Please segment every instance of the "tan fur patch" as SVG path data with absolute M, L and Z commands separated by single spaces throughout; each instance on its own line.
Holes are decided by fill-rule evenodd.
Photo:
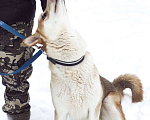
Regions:
M 121 98 L 119 94 L 117 92 L 113 93 L 115 92 L 111 92 L 109 95 L 113 97 L 113 100 L 114 104 L 120 113 L 123 120 L 125 120 L 125 118 L 124 114 L 122 110 L 121 102 Z
M 58 116 L 56 110 L 55 111 L 55 120 L 58 120 Z
M 100 80 L 103 88 L 103 100 L 106 96 L 107 98 L 107 95 L 111 92 L 115 92 L 116 90 L 116 89 L 113 84 L 106 79 L 104 77 L 100 76 Z

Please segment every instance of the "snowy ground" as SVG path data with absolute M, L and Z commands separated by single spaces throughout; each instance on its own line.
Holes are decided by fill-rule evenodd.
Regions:
M 139 103 L 131 103 L 131 94 L 130 90 L 125 90 L 125 96 L 122 101 L 123 109 L 127 120 L 150 120 L 150 56 L 150 20 L 150 0 L 66 0 L 66 4 L 68 9 L 68 13 L 73 27 L 78 30 L 87 43 L 87 48 L 93 56 L 94 61 L 98 69 L 100 74 L 105 77 L 111 81 L 115 78 L 121 74 L 128 73 L 136 74 L 140 78 L 143 85 L 144 94 L 144 98 L 143 102 Z M 32 105 L 31 113 L 32 111 L 31 120 L 53 120 L 53 110 L 54 110 L 52 105 L 49 85 L 50 83 L 50 72 L 48 68 L 48 61 L 46 60 L 46 56 L 42 55 L 38 60 L 33 63 L 34 71 L 30 79 L 29 78 L 30 85 L 31 107 Z M 4 90 L 4 86 L 0 85 L 0 107 L 4 104 L 3 96 Z M 0 108 L 0 120 L 7 120 L 5 115 Z M 37 17 L 41 13 L 40 4 L 37 0 Z M 36 16 L 35 25 L 35 29 L 37 25 L 37 18 Z

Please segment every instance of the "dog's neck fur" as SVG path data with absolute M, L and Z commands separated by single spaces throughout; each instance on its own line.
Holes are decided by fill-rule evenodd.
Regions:
M 50 42 L 45 43 L 47 44 L 46 47 L 46 51 L 48 56 L 53 58 L 56 59 L 64 61 L 69 62 L 77 60 L 83 56 L 84 54 L 85 56 L 85 43 L 83 39 L 81 37 L 76 31 L 72 29 L 68 30 L 69 29 L 62 29 L 64 30 L 60 30 L 58 36 L 53 38 L 53 41 L 51 38 Z

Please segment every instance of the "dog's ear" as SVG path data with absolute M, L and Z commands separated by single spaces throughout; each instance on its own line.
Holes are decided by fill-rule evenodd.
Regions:
M 50 11 L 50 7 L 51 3 L 50 0 L 47 0 L 46 10 L 49 12 Z
M 23 44 L 26 46 L 30 47 L 33 46 L 38 43 L 42 43 L 42 41 L 40 37 L 39 38 L 39 34 L 38 36 L 36 32 L 35 34 L 34 34 L 30 36 L 24 40 L 23 39 Z

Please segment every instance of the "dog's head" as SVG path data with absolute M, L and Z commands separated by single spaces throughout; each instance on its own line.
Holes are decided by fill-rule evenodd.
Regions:
M 38 23 L 38 27 L 35 34 L 34 34 L 23 41 L 23 44 L 30 47 L 33 46 L 38 43 L 45 44 L 47 42 L 49 42 L 56 39 L 59 35 L 61 30 L 66 29 L 69 27 L 69 22 L 65 5 L 65 0 L 47 0 L 47 6 L 44 12 L 40 15 Z
M 33 46 L 38 43 L 41 44 L 43 44 L 44 48 L 44 49 L 48 55 L 49 56 L 59 59 L 64 60 L 73 60 L 77 58 L 79 58 L 84 55 L 85 51 L 82 49 L 86 48 L 82 46 L 85 46 L 85 44 L 82 40 L 82 39 L 78 33 L 70 27 L 70 23 L 68 18 L 67 11 L 65 5 L 65 0 L 47 0 L 47 6 L 45 10 L 41 15 L 39 18 L 38 25 L 38 27 L 35 33 L 27 38 L 23 41 L 23 44 L 30 47 Z M 77 54 L 76 58 L 71 58 L 72 54 Z M 78 52 L 79 49 L 81 49 L 81 47 L 83 52 Z M 62 56 L 63 56 L 63 58 L 59 57 Z

